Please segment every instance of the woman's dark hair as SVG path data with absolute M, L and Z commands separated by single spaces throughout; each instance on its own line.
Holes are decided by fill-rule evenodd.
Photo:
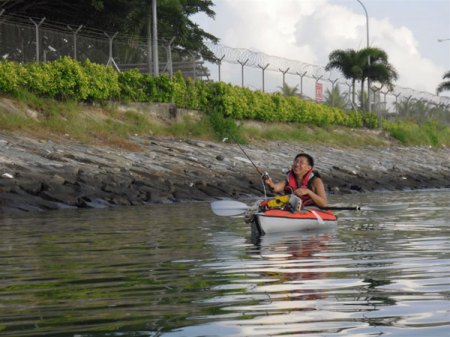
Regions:
M 313 157 L 308 154 L 304 153 L 301 153 L 296 155 L 295 160 L 300 157 L 305 157 L 308 161 L 309 165 L 312 167 L 314 167 L 314 161 Z

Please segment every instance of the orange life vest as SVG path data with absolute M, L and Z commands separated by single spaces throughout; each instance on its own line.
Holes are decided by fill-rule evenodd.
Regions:
M 307 188 L 312 190 L 312 183 L 313 179 L 321 176 L 317 171 L 313 171 L 311 168 L 303 177 L 300 186 L 297 183 L 297 178 L 293 171 L 291 170 L 288 172 L 286 180 L 287 183 L 284 191 L 288 194 L 292 194 L 295 189 L 300 188 Z M 300 197 L 304 206 L 315 205 L 314 201 L 307 195 L 304 195 Z

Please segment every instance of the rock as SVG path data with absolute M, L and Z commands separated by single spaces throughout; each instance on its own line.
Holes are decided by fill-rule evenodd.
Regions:
M 0 209 L 39 210 L 58 209 L 64 207 L 111 207 L 119 205 L 138 205 L 150 203 L 167 203 L 194 200 L 207 200 L 223 197 L 261 197 L 264 192 L 260 177 L 249 160 L 237 151 L 234 144 L 152 137 L 148 138 L 131 137 L 141 152 L 134 152 L 72 142 L 40 142 L 23 136 L 2 134 L 0 138 L 0 150 L 0 171 L 13 175 L 13 178 L 1 177 L 0 182 Z M 300 144 L 301 150 L 312 154 L 317 163 L 316 168 L 321 174 L 329 192 L 342 194 L 381 190 L 445 187 L 450 186 L 450 165 L 448 161 L 448 149 L 409 148 L 393 146 L 387 149 L 376 147 L 371 148 L 341 149 L 322 145 Z M 276 182 L 286 178 L 283 169 L 291 166 L 293 157 L 298 151 L 298 146 L 281 142 L 265 142 L 260 145 L 246 146 L 245 150 L 258 167 L 268 172 Z
M 64 178 L 57 174 L 54 175 L 47 181 L 51 184 L 58 185 L 62 185 L 66 182 L 65 178 Z

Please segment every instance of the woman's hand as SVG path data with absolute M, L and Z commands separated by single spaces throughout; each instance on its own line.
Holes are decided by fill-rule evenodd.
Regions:
M 274 183 L 271 177 L 268 177 L 268 178 L 264 180 L 265 185 L 269 187 L 269 188 L 273 190 L 274 186 Z
M 300 187 L 302 188 L 298 188 L 294 191 L 294 195 L 295 194 L 300 197 L 304 195 L 310 195 L 310 192 L 313 192 L 307 188 L 304 188 Z

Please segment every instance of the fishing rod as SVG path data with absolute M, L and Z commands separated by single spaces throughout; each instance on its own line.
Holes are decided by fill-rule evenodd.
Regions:
M 253 161 L 236 140 L 232 139 L 233 143 L 235 143 L 246 157 L 255 168 L 258 174 L 261 176 L 263 189 L 264 191 L 264 199 L 267 200 L 267 193 L 265 184 L 265 180 L 269 179 L 269 175 L 268 172 L 262 172 L 256 165 Z M 228 139 L 226 138 L 223 140 L 225 141 Z
M 239 143 L 235 142 L 236 144 L 244 154 L 251 163 L 255 168 L 258 173 L 259 174 L 263 177 L 267 175 L 268 176 L 267 172 L 262 172 L 256 165 L 244 150 L 240 145 Z
M 249 156 L 240 145 L 234 138 L 231 138 L 231 141 L 239 147 L 239 148 L 250 162 L 255 168 L 258 174 L 265 180 L 269 178 L 269 176 L 268 172 L 262 172 L 256 165 Z M 229 139 L 227 137 L 223 139 L 223 142 L 225 142 Z

